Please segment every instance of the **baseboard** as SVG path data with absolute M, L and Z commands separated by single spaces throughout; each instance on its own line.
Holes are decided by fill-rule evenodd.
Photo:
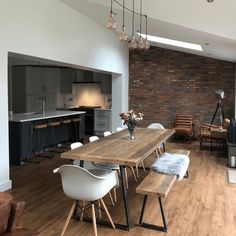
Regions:
M 0 183 L 0 191 L 3 192 L 8 190 L 12 188 L 12 181 L 10 180 L 3 182 Z

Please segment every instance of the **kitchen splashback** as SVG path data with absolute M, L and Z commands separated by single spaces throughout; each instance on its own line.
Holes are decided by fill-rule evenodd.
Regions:
M 107 100 L 108 100 L 107 96 L 101 93 L 101 87 L 100 83 L 77 83 L 73 84 L 73 93 L 75 96 L 75 106 L 99 106 L 103 108 L 108 108 L 109 104 L 107 104 Z

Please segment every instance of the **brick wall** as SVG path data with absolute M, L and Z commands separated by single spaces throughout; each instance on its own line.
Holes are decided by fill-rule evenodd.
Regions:
M 173 127 L 175 119 L 175 114 L 180 113 L 193 114 L 196 133 L 198 132 L 200 122 L 210 122 L 213 116 L 217 103 L 214 93 L 215 89 L 223 89 L 225 93 L 226 97 L 223 101 L 223 106 L 226 117 L 234 117 L 235 89 L 235 64 L 228 62 L 179 52 L 155 47 L 153 47 L 149 50 L 144 52 L 136 50 L 130 51 L 129 60 L 129 109 L 133 109 L 144 113 L 144 120 L 141 126 L 146 126 L 153 122 L 157 122 L 161 123 L 166 127 Z M 219 119 L 218 113 L 214 123 L 217 124 Z

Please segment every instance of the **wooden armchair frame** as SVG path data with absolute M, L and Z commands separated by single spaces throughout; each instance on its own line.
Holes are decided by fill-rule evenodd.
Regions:
M 217 137 L 212 134 L 211 129 L 219 129 L 219 126 L 210 124 L 208 123 L 202 123 L 200 126 L 199 138 L 200 144 L 200 149 L 203 149 L 203 142 L 206 142 L 210 143 L 210 149 L 212 153 L 212 143 L 219 143 L 223 144 L 224 147 L 225 145 L 226 140 L 223 136 L 221 137 Z
M 194 135 L 193 122 L 193 115 L 183 114 L 178 114 L 176 115 L 175 130 L 175 135 L 181 135 L 187 137 L 191 140 L 192 139 Z

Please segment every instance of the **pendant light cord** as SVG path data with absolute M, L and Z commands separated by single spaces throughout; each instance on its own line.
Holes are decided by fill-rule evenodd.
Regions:
M 140 33 L 142 33 L 142 0 L 140 0 Z
M 146 25 L 146 40 L 147 38 L 147 15 L 145 15 Z
M 123 26 L 124 28 L 125 16 L 125 0 L 123 0 Z
M 141 15 L 140 14 L 139 12 L 135 12 L 134 9 L 132 10 L 126 7 L 123 8 L 128 11 L 137 15 Z M 116 0 L 111 0 L 113 1 L 120 6 L 123 7 L 123 5 Z M 144 13 L 143 15 L 142 13 L 141 16 L 145 17 Z
M 111 0 L 111 7 L 110 12 L 113 13 L 112 8 L 113 10 L 113 0 Z
M 132 26 L 132 34 L 134 34 L 134 0 L 133 1 L 133 13 Z

